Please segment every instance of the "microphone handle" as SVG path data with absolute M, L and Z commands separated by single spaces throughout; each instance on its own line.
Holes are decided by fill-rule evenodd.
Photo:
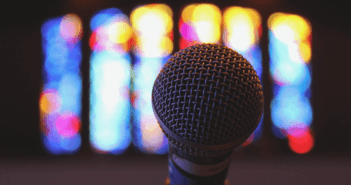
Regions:
M 164 183 L 167 185 L 222 185 L 229 185 L 229 181 L 226 178 L 230 161 L 231 159 L 231 154 L 222 157 L 212 158 L 203 158 L 193 157 L 186 154 L 182 152 L 177 149 L 169 142 L 169 176 Z
M 171 178 L 167 177 L 164 183 L 164 185 L 171 185 L 170 180 L 170 179 Z M 224 182 L 224 185 L 230 185 L 229 181 L 227 178 Z

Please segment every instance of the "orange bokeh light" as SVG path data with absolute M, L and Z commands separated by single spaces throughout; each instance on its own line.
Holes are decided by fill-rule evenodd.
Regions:
M 59 109 L 61 105 L 61 99 L 57 92 L 54 90 L 48 90 L 44 92 L 43 92 L 40 98 L 39 105 L 40 103 L 40 110 L 46 114 L 52 113 L 53 112 Z

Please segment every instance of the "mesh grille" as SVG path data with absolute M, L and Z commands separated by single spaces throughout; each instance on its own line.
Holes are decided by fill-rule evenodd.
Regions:
M 154 84 L 152 95 L 154 110 L 159 120 L 159 124 L 166 127 L 173 133 L 186 140 L 196 144 L 209 145 L 219 145 L 233 142 L 240 138 L 245 137 L 253 131 L 257 125 L 263 109 L 263 95 L 260 81 L 255 71 L 250 63 L 241 55 L 229 48 L 225 46 L 214 44 L 201 44 L 186 48 L 175 53 L 166 63 L 160 72 Z M 177 146 L 179 144 L 166 133 L 166 135 L 173 144 Z

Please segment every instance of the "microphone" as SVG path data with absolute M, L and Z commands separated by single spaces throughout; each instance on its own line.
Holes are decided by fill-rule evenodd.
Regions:
M 260 80 L 252 66 L 244 57 L 235 51 L 225 46 L 216 44 L 199 44 L 188 47 L 173 54 L 162 68 L 155 81 L 152 92 L 152 104 L 154 113 L 162 130 L 169 141 L 169 180 L 171 185 L 213 185 L 228 184 L 226 177 L 233 150 L 247 140 L 256 128 L 262 116 L 263 108 L 263 94 Z

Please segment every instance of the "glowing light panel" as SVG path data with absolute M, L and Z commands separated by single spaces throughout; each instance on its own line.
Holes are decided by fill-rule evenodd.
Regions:
M 216 6 L 212 4 L 192 4 L 187 6 L 182 10 L 181 17 L 179 21 L 179 31 L 181 36 L 180 41 L 180 49 L 183 49 L 189 46 L 199 43 L 219 43 L 221 36 L 221 29 L 222 17 L 220 9 Z
M 44 57 L 43 74 L 43 84 L 42 91 L 39 102 L 40 112 L 40 125 L 44 147 L 49 153 L 58 155 L 61 154 L 71 154 L 77 152 L 81 144 L 81 137 L 79 132 L 81 127 L 81 87 L 82 85 L 80 71 L 81 55 L 81 37 L 83 32 L 82 27 L 82 23 L 79 17 L 74 14 L 68 14 L 61 17 L 48 19 L 41 27 L 42 41 L 42 45 Z
M 282 13 L 275 13 L 270 16 L 268 21 L 269 35 L 270 72 L 273 82 L 273 99 L 271 103 L 271 115 L 273 124 L 272 129 L 273 133 L 279 138 L 288 138 L 290 149 L 295 152 L 301 154 L 309 152 L 313 147 L 314 143 L 314 139 L 311 133 L 311 125 L 313 117 L 312 112 L 312 108 L 309 100 L 311 92 L 310 88 L 311 84 L 311 69 L 310 65 L 311 57 L 311 36 L 312 32 L 310 23 L 301 16 Z
M 134 71 L 133 82 L 132 104 L 134 108 L 133 111 L 133 145 L 139 150 L 145 153 L 149 153 L 164 154 L 168 152 L 168 142 L 161 129 L 160 128 L 154 115 L 151 103 L 151 95 L 154 82 L 159 72 L 173 50 L 173 34 L 172 30 L 173 26 L 173 14 L 171 8 L 164 4 L 151 4 L 147 5 L 141 6 L 133 10 L 130 17 L 132 25 L 136 33 L 135 37 L 136 41 L 133 52 L 136 59 L 133 69 Z
M 223 14 L 223 41 L 225 45 L 237 51 L 241 54 L 252 64 L 258 75 L 261 80 L 262 78 L 262 58 L 261 49 L 259 44 L 261 36 L 261 32 L 262 28 L 261 23 L 261 17 L 259 13 L 255 10 L 250 8 L 246 8 L 234 6 L 226 8 Z M 249 144 L 254 141 L 258 140 L 262 134 L 263 127 L 262 118 L 258 127 L 251 136 L 243 145 L 245 146 Z
M 91 84 L 90 89 L 90 143 L 95 152 L 101 153 L 120 154 L 124 152 L 130 144 L 131 140 L 130 111 L 130 103 L 129 99 L 130 83 L 131 59 L 128 53 L 131 46 L 131 41 L 133 33 L 128 19 L 119 9 L 111 8 L 97 12 L 91 20 L 90 25 L 92 32 L 89 44 L 92 51 L 90 62 L 90 80 Z

